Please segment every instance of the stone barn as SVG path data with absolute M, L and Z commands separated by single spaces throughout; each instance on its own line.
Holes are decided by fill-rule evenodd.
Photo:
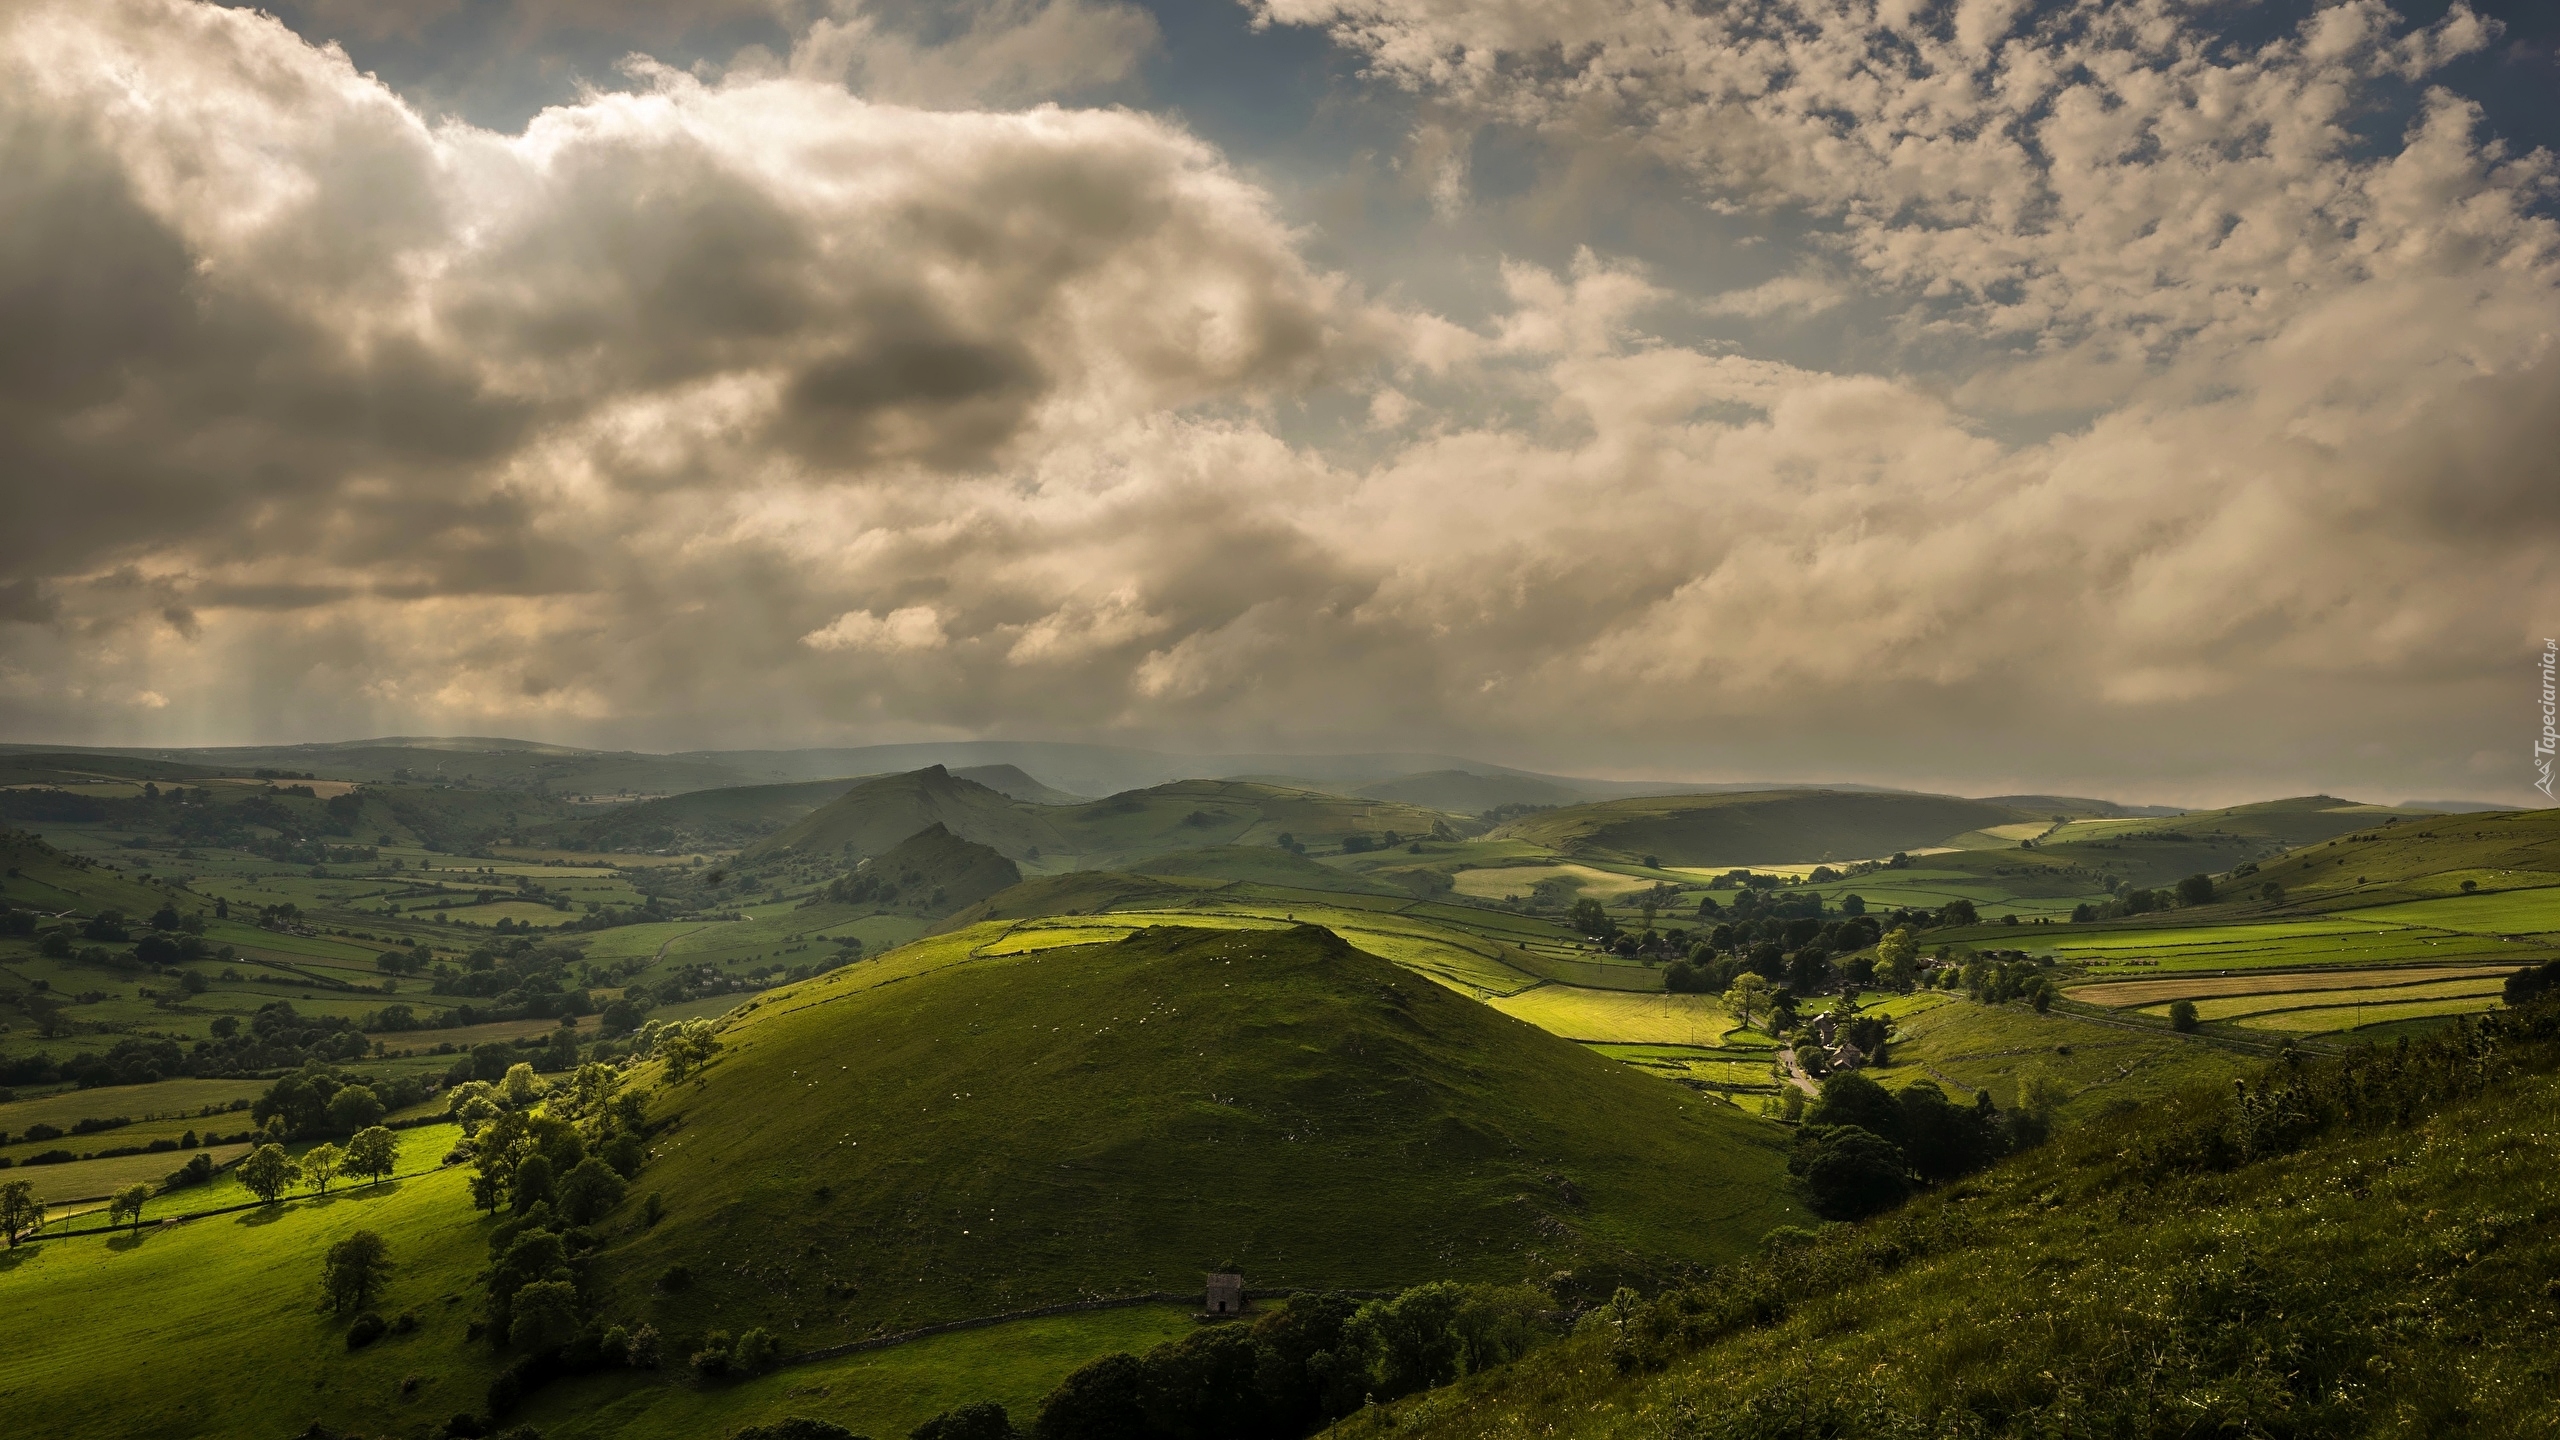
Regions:
M 1206 1276 L 1206 1293 L 1204 1313 L 1211 1315 L 1239 1315 L 1245 1308 L 1244 1278 L 1238 1273 L 1211 1273 Z

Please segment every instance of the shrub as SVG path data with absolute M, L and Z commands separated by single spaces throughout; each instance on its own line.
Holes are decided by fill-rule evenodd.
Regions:
M 2199 1027 L 2199 1020 L 2196 1006 L 2192 1000 L 2182 999 L 2171 1002 L 2169 1017 L 2174 1029 L 2180 1032 L 2195 1032 Z
M 1005 1408 L 999 1403 L 982 1401 L 944 1412 L 928 1420 L 910 1432 L 909 1440 L 1013 1440 L 1015 1433 Z
M 735 1340 L 728 1332 L 715 1330 L 705 1334 L 700 1347 L 690 1356 L 689 1365 L 697 1376 L 708 1379 L 726 1378 L 731 1370 Z
M 759 1374 L 771 1368 L 780 1357 L 780 1342 L 763 1327 L 753 1327 L 738 1336 L 732 1354 L 731 1366 L 736 1373 L 743 1376 Z
M 731 1440 L 869 1440 L 830 1422 L 800 1417 L 788 1417 L 771 1423 L 746 1427 L 733 1433 Z
M 346 1348 L 351 1351 L 363 1348 L 383 1336 L 389 1327 L 379 1314 L 368 1311 L 356 1317 L 346 1336 Z

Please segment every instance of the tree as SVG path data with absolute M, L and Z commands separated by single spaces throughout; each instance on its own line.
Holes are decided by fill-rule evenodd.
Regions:
M 238 1165 L 237 1175 L 242 1184 L 265 1204 L 274 1204 L 299 1176 L 299 1168 L 280 1144 L 270 1142 L 258 1147 Z
M 1877 971 L 1884 984 L 1900 993 L 1909 993 L 1915 986 L 1918 975 L 1918 939 L 1907 926 L 1898 927 L 1881 937 L 1877 944 Z
M 1138 1358 L 1118 1352 L 1090 1362 L 1068 1375 L 1044 1400 L 1032 1432 L 1037 1440 L 1119 1440 L 1146 1433 L 1142 1402 L 1143 1371 Z
M 7 1248 L 15 1248 L 23 1234 L 40 1226 L 44 1216 L 45 1205 L 35 1194 L 32 1182 L 25 1180 L 13 1180 L 0 1185 L 0 1240 L 5 1240 Z
M 388 1178 L 396 1167 L 397 1139 L 392 1130 L 376 1125 L 359 1131 L 348 1141 L 341 1167 L 346 1173 L 376 1182 Z
M 2261 901 L 2270 904 L 2277 904 L 2282 902 L 2285 896 L 2284 887 L 2278 882 L 2270 880 L 2262 883 L 2258 888 L 2257 895 Z
M 576 1338 L 581 1326 L 574 1283 L 564 1280 L 540 1280 L 522 1286 L 511 1298 L 508 1337 L 514 1345 L 534 1353 L 545 1353 L 560 1348 Z
M 2194 1032 L 2199 1026 L 2197 1008 L 2192 1000 L 2180 999 L 2172 1002 L 2169 1009 L 2169 1016 L 2174 1030 L 2182 1032 Z
M 1615 936 L 1619 928 L 1613 919 L 1607 916 L 1601 904 L 1597 899 L 1587 897 L 1575 900 L 1568 914 L 1568 924 L 1578 932 L 1591 937 L 1604 940 Z
M 551 1161 L 544 1155 L 537 1153 L 528 1156 L 517 1164 L 508 1181 L 514 1212 L 523 1215 L 535 1204 L 553 1199 L 555 1171 Z
M 302 1178 L 311 1184 L 316 1193 L 325 1196 L 331 1183 L 337 1178 L 345 1159 L 345 1152 L 335 1144 L 323 1143 L 305 1152 L 301 1160 Z
M 1858 1127 L 1870 1134 L 1890 1141 L 1900 1138 L 1903 1115 L 1892 1093 L 1875 1081 L 1856 1071 L 1843 1071 L 1826 1079 L 1816 1100 L 1804 1118 L 1809 1127 Z
M 1905 1197 L 1910 1189 L 1901 1152 L 1892 1144 L 1858 1126 L 1806 1130 L 1790 1168 L 1805 1179 L 1814 1211 L 1828 1219 L 1855 1220 L 1891 1208 Z
M 370 1306 L 388 1280 L 392 1269 L 388 1244 L 377 1232 L 359 1229 L 330 1247 L 324 1254 L 322 1285 L 330 1309 L 341 1314 L 362 1311 Z
M 129 1216 L 138 1234 L 144 1208 L 153 1196 L 152 1187 L 146 1183 L 138 1183 L 119 1190 L 112 1195 L 109 1202 L 110 1226 Z
M 561 1214 L 573 1225 L 588 1225 L 601 1218 L 621 1202 L 625 1193 L 625 1181 L 608 1162 L 598 1157 L 590 1157 L 582 1161 L 561 1178 L 555 1188 L 557 1203 Z
M 1736 978 L 1722 998 L 1724 1004 L 1736 1017 L 1741 1028 L 1749 1029 L 1755 1013 L 1766 1013 L 1774 992 L 1769 982 L 1759 974 L 1747 972 Z
M 1978 923 L 1978 914 L 1975 907 L 1969 900 L 1959 897 L 1948 901 L 1940 913 L 1939 923 L 1944 926 L 1958 926 Z
M 665 1062 L 667 1078 L 672 1081 L 681 1081 L 716 1054 L 719 1043 L 709 1020 L 693 1020 L 662 1028 L 657 1034 L 656 1049 Z
M 528 1106 L 540 1095 L 542 1087 L 531 1064 L 526 1062 L 517 1062 L 508 1069 L 498 1087 L 508 1105 L 517 1108 Z
M 338 1090 L 327 1103 L 327 1126 L 333 1133 L 348 1134 L 377 1124 L 384 1118 L 385 1108 L 373 1089 L 360 1085 L 350 1085 Z
M 2209 875 L 2198 873 L 2189 876 L 2179 881 L 2176 888 L 2179 904 L 2190 907 L 2208 905 L 2215 899 L 2215 884 Z

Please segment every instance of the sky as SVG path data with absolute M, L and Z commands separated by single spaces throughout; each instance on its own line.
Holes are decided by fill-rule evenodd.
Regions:
M 1567 773 L 1699 779 L 1807 778 L 2203 805 L 2295 793 L 2534 802 L 2543 649 L 2560 609 L 2560 18 L 2538 5 L 2000 0 L 1192 0 L 427 0 L 232 7 L 181 0 L 13 0 L 0 26 L 0 739 L 163 746 L 467 733 L 650 750 L 1027 737 L 1208 750 L 1435 750 Z

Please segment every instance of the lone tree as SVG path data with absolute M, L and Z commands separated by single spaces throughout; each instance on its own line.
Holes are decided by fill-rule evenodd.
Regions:
M 4 1238 L 7 1248 L 15 1248 L 23 1234 L 40 1226 L 44 1213 L 44 1204 L 35 1194 L 32 1182 L 25 1180 L 13 1180 L 0 1185 L 0 1238 Z
M 137 1183 L 117 1191 L 110 1197 L 109 1206 L 110 1226 L 120 1223 L 129 1216 L 138 1234 L 144 1208 L 153 1197 L 152 1188 L 146 1183 Z
M 299 1168 L 280 1145 L 272 1142 L 260 1146 L 240 1163 L 237 1173 L 241 1183 L 264 1203 L 273 1205 L 299 1176 Z
M 362 1177 L 377 1183 L 391 1175 L 396 1165 L 397 1137 L 387 1128 L 377 1125 L 359 1131 L 349 1140 L 341 1167 L 350 1176 Z
M 2180 999 L 2172 1002 L 2169 1008 L 2169 1017 L 2174 1029 L 2181 1032 L 2192 1032 L 2198 1029 L 2199 1023 L 2197 1008 L 2192 1000 Z
M 329 1309 L 341 1314 L 365 1310 L 387 1282 L 391 1271 L 388 1245 L 377 1232 L 359 1229 L 330 1247 L 325 1254 L 322 1281 Z
M 318 1194 L 325 1196 L 331 1183 L 337 1178 L 344 1164 L 345 1152 L 334 1144 L 324 1143 L 306 1151 L 301 1160 L 302 1176 Z
M 1757 974 L 1747 972 L 1737 978 L 1723 996 L 1723 1003 L 1736 1017 L 1741 1028 L 1750 1029 L 1754 1013 L 1767 1011 L 1774 993 L 1769 981 Z

